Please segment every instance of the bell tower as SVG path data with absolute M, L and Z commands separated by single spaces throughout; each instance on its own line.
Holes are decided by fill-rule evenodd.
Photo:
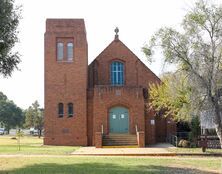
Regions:
M 84 19 L 46 19 L 46 26 L 44 52 L 44 62 L 45 66 L 44 70 L 45 94 L 45 118 L 44 123 L 45 133 L 44 144 L 53 145 L 87 145 L 87 77 L 88 59 L 87 55 L 88 49 Z

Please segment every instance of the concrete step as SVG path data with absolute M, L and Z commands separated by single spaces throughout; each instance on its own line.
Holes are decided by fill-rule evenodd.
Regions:
M 137 142 L 136 135 L 128 134 L 110 134 L 108 135 L 104 135 L 103 138 L 103 146 L 136 146 L 137 144 Z
M 109 141 L 122 142 L 127 141 L 132 142 L 136 142 L 136 139 L 103 139 L 103 141 Z
M 136 142 L 136 139 L 103 139 L 103 141 L 109 141 L 122 142 L 126 142 L 124 141 L 131 142 Z

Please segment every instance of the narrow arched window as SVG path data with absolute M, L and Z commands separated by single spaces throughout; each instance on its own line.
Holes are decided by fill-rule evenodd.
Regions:
M 124 64 L 121 62 L 117 61 L 113 61 L 111 64 L 111 84 L 114 85 L 123 85 L 124 83 Z
M 73 103 L 68 103 L 68 117 L 72 117 L 73 115 Z
M 58 106 L 58 113 L 59 117 L 63 117 L 64 113 L 64 110 L 63 103 L 59 103 Z
M 67 42 L 67 59 L 68 61 L 72 61 L 73 59 L 73 43 L 69 42 L 68 44 Z
M 57 60 L 59 61 L 63 60 L 63 43 L 59 42 L 57 44 Z

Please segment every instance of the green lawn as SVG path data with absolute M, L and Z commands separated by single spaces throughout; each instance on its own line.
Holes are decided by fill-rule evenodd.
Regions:
M 80 147 L 62 146 L 43 146 L 43 138 L 34 137 L 30 136 L 21 138 L 21 151 L 18 150 L 17 140 L 13 139 L 9 136 L 0 136 L 0 174 L 72 174 L 70 173 L 79 174 L 145 174 L 149 173 L 170 174 L 179 173 L 183 174 L 191 173 L 195 174 L 202 173 L 204 174 L 217 173 L 221 172 L 222 158 L 204 157 L 133 157 L 79 157 L 68 155 L 66 155 Z M 191 149 L 177 148 L 173 148 L 174 151 L 187 151 Z M 192 149 L 196 152 L 201 149 Z M 11 156 L 7 156 L 7 154 L 11 154 Z M 16 155 L 20 153 L 20 157 Z
M 75 151 L 75 150 L 80 147 L 70 146 L 47 146 L 43 145 L 43 139 L 41 138 L 30 136 L 22 137 L 20 141 L 21 143 L 21 147 L 19 152 L 18 143 L 16 139 L 10 139 L 13 137 L 9 136 L 0 136 L 0 154 L 44 154 L 63 155 L 68 154 L 71 152 Z
M 9 174 L 60 174 L 122 174 L 145 174 L 149 173 L 162 174 L 172 174 L 176 173 L 183 174 L 190 174 L 188 173 L 196 174 L 200 173 L 204 174 L 211 173 L 219 173 L 221 170 L 221 158 L 197 158 L 165 157 L 76 157 L 72 156 L 42 157 L 37 157 L 32 156 L 28 157 L 0 157 L 0 174 L 6 173 Z

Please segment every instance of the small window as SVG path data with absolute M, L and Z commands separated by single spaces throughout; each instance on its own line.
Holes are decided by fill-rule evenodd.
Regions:
M 73 103 L 68 103 L 68 117 L 72 117 L 73 115 Z
M 57 42 L 57 60 L 59 61 L 63 60 L 63 43 L 59 42 L 58 44 Z
M 64 113 L 64 110 L 63 103 L 59 103 L 58 106 L 58 113 L 59 117 L 63 117 Z
M 69 42 L 71 43 L 67 43 L 67 59 L 68 61 L 72 61 L 73 59 L 73 43 Z

